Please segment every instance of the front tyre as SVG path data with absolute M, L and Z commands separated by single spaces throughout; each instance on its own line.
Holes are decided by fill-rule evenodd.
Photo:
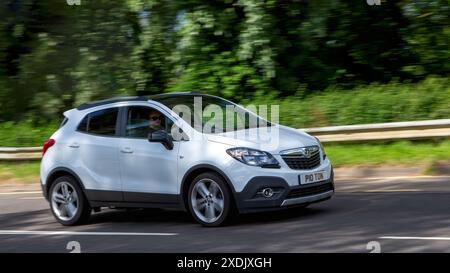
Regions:
M 81 188 L 72 176 L 64 176 L 56 179 L 50 189 L 50 193 L 49 198 L 51 210 L 57 221 L 63 225 L 69 226 L 83 223 L 88 220 L 91 212 L 91 208 L 86 198 L 85 197 Z
M 220 226 L 226 223 L 234 213 L 231 193 L 225 181 L 219 176 L 214 173 L 208 173 L 210 172 L 199 175 L 195 178 L 189 189 L 188 196 L 189 209 L 194 218 L 203 226 L 212 227 Z

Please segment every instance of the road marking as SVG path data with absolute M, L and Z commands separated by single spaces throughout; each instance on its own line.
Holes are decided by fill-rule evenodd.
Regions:
M 43 235 L 47 236 L 62 235 L 90 236 L 174 236 L 179 234 L 177 233 L 148 233 L 126 232 L 88 232 L 66 231 L 37 231 L 15 230 L 0 230 L 0 235 Z
M 28 194 L 42 194 L 42 191 L 29 191 L 27 192 L 0 192 L 0 195 L 13 195 Z
M 443 240 L 450 241 L 450 237 L 411 237 L 393 236 L 382 236 L 384 237 L 379 237 L 379 239 L 384 239 L 401 240 Z
M 24 197 L 18 198 L 21 200 L 32 200 L 39 199 L 43 199 L 45 198 L 41 196 L 39 197 Z

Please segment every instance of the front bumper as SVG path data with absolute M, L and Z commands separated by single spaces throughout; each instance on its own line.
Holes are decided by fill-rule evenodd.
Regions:
M 252 212 L 276 210 L 296 206 L 305 206 L 314 203 L 324 201 L 331 198 L 334 193 L 334 176 L 332 170 L 329 179 L 319 182 L 306 185 L 290 186 L 282 177 L 268 176 L 260 176 L 254 177 L 250 180 L 242 191 L 236 194 L 236 201 L 238 209 L 240 213 L 248 213 Z M 271 197 L 267 198 L 257 194 L 260 190 L 269 187 L 275 190 L 275 194 Z
M 300 204 L 309 204 L 329 199 L 334 194 L 334 190 L 330 190 L 328 191 L 308 196 L 295 198 L 287 199 L 284 200 L 281 205 L 282 207 L 286 206 L 290 206 Z

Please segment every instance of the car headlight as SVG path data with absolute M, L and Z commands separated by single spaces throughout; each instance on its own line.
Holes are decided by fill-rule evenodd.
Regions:
M 278 168 L 280 167 L 279 163 L 270 153 L 253 149 L 247 148 L 237 147 L 239 148 L 232 148 L 225 151 L 231 156 L 237 160 L 245 164 L 252 166 L 259 166 L 265 168 Z
M 326 155 L 325 150 L 322 144 L 318 138 L 316 136 L 315 138 L 317 141 L 322 152 L 323 158 L 324 160 L 326 157 Z

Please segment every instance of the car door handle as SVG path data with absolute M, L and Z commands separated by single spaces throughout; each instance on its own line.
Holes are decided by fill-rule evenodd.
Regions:
M 78 148 L 81 146 L 77 143 L 73 143 L 68 146 L 71 148 Z
M 127 147 L 123 148 L 121 150 L 122 153 L 126 153 L 130 154 L 134 152 L 133 151 L 131 148 Z

